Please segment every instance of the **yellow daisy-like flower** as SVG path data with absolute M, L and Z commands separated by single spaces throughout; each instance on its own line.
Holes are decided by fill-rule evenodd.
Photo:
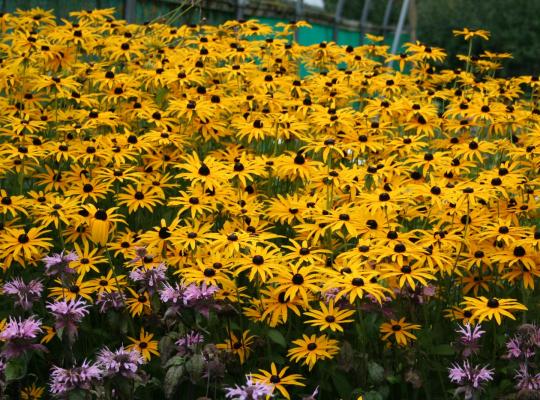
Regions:
M 306 385 L 300 381 L 304 379 L 302 375 L 298 374 L 293 374 L 285 375 L 289 367 L 285 367 L 279 372 L 274 362 L 271 365 L 270 371 L 259 369 L 260 373 L 256 373 L 251 375 L 254 381 L 261 382 L 272 386 L 273 388 L 272 392 L 276 389 L 280 392 L 282 396 L 289 400 L 290 400 L 290 395 L 284 386 L 292 385 L 297 386 L 304 386 Z
M 127 346 L 126 349 L 131 350 L 137 350 L 143 357 L 147 361 L 151 360 L 152 355 L 159 356 L 160 354 L 158 350 L 158 340 L 152 340 L 154 334 L 146 332 L 141 327 L 139 338 L 128 337 L 133 344 Z
M 409 331 L 413 330 L 417 330 L 422 329 L 420 325 L 405 322 L 405 318 L 401 318 L 399 321 L 391 319 L 389 323 L 385 323 L 381 324 L 380 328 L 380 332 L 383 334 L 382 337 L 383 340 L 389 340 L 389 338 L 393 336 L 396 342 L 400 346 L 406 346 L 412 341 L 416 340 L 416 336 Z
M 475 37 L 480 37 L 480 38 L 485 40 L 489 40 L 490 34 L 490 32 L 486 30 L 479 29 L 475 30 L 473 30 L 466 28 L 461 29 L 463 30 L 454 30 L 452 31 L 455 36 L 463 36 L 466 41 L 467 41 Z
M 290 349 L 287 356 L 293 361 L 298 362 L 303 359 L 303 365 L 308 365 L 310 372 L 318 360 L 326 359 L 330 359 L 339 352 L 338 341 L 329 338 L 325 335 L 319 336 L 315 335 L 308 336 L 304 334 L 302 338 L 291 342 L 297 346 Z
M 36 384 L 35 383 L 30 386 L 25 387 L 21 390 L 20 395 L 20 399 L 23 400 L 38 400 L 42 398 L 45 388 L 40 386 L 36 386 Z
M 336 331 L 344 332 L 341 324 L 353 322 L 355 319 L 346 319 L 352 316 L 356 312 L 353 310 L 343 310 L 338 307 L 335 307 L 334 300 L 331 300 L 327 306 L 323 301 L 319 303 L 321 310 L 311 310 L 303 314 L 315 318 L 304 321 L 312 326 L 316 326 L 320 327 L 320 330 L 330 329 L 335 332 Z
M 486 319 L 490 320 L 494 318 L 499 326 L 501 323 L 501 316 L 505 316 L 511 319 L 516 320 L 511 311 L 522 311 L 527 310 L 527 307 L 513 299 L 486 298 L 486 297 L 481 296 L 477 298 L 465 297 L 462 303 L 464 306 L 464 310 L 472 311 L 472 315 L 471 320 L 476 320 L 480 323 Z

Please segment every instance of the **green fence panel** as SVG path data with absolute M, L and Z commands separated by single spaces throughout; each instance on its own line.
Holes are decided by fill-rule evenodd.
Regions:
M 53 9 L 58 17 L 67 18 L 70 12 L 83 9 L 104 8 L 116 7 L 117 17 L 122 18 L 124 13 L 125 0 L 0 0 L 0 4 L 3 12 L 13 12 L 17 9 L 28 9 L 38 7 L 48 10 Z M 150 21 L 174 9 L 178 4 L 170 1 L 148 0 L 138 0 L 136 8 L 136 19 L 138 23 Z M 299 44 L 306 45 L 316 44 L 324 41 L 329 42 L 334 40 L 334 26 L 314 23 L 311 28 L 299 28 L 296 37 Z M 196 8 L 185 14 L 181 21 L 177 21 L 176 24 L 187 23 L 196 23 L 202 17 L 206 18 L 206 23 L 213 24 L 219 24 L 236 17 L 234 13 L 209 9 L 200 10 Z M 345 29 L 339 29 L 337 43 L 341 45 L 359 46 L 362 42 L 361 33 Z M 253 17 L 264 23 L 274 27 L 278 22 L 289 22 L 285 19 L 266 17 Z M 385 39 L 384 44 L 392 45 L 393 36 L 389 35 Z M 401 38 L 401 45 L 409 40 L 409 35 L 404 34 Z

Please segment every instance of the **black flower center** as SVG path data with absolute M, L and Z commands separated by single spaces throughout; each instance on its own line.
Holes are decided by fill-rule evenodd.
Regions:
M 260 255 L 255 255 L 252 259 L 253 264 L 258 265 L 262 265 L 264 262 L 264 258 Z
M 172 235 L 167 227 L 163 227 L 161 228 L 160 229 L 158 235 L 161 239 L 166 239 L 170 237 Z
M 212 277 L 216 275 L 216 271 L 212 268 L 206 268 L 203 273 L 205 277 L 209 277 L 208 278 Z
M 98 210 L 97 210 L 94 216 L 96 220 L 97 219 L 102 221 L 106 221 L 107 219 L 107 214 L 105 210 L 101 209 L 100 209 Z
M 394 246 L 394 252 L 398 253 L 402 253 L 406 251 L 406 246 L 404 244 L 400 243 L 399 243 Z
M 487 307 L 492 308 L 494 309 L 499 307 L 499 301 L 496 299 L 492 298 L 490 299 L 489 299 L 487 303 Z
M 406 274 L 410 274 L 412 271 L 411 267 L 407 265 L 401 268 L 401 272 Z
M 304 282 L 304 277 L 302 275 L 297 273 L 298 274 L 293 275 L 292 280 L 292 282 L 296 285 L 302 285 Z
M 310 249 L 308 248 L 303 247 L 299 250 L 299 254 L 303 256 L 310 254 Z
M 364 285 L 364 280 L 361 278 L 357 277 L 352 279 L 351 284 L 356 287 L 359 287 Z
M 27 234 L 22 234 L 18 236 L 18 242 L 21 244 L 25 244 L 29 242 L 30 240 Z
M 207 176 L 210 175 L 210 171 L 209 167 L 206 164 L 202 163 L 198 171 L 198 174 L 203 176 Z
M 523 257 L 526 253 L 525 249 L 521 246 L 516 246 L 513 252 L 514 256 L 519 257 Z

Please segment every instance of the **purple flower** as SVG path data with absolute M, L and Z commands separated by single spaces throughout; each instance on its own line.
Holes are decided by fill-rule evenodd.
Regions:
M 149 268 L 145 267 L 145 266 L 132 270 L 129 275 L 132 280 L 136 282 L 142 282 L 145 289 L 152 294 L 166 281 L 166 273 L 167 269 L 164 263 L 162 263 L 157 266 Z
M 204 283 L 200 286 L 193 284 L 190 285 L 185 289 L 184 294 L 183 301 L 185 305 L 190 305 L 202 301 L 211 299 L 215 293 L 219 290 L 219 287 L 212 285 L 207 285 Z
M 102 376 L 102 372 L 97 365 L 93 365 L 85 360 L 81 365 L 68 369 L 64 369 L 57 366 L 54 366 L 51 372 L 50 392 L 56 395 L 63 395 L 75 389 L 83 389 L 87 390 L 91 388 L 92 384 L 100 380 Z
M 510 339 L 509 339 L 506 344 L 507 352 L 506 357 L 509 358 L 519 358 L 521 357 L 523 353 L 521 348 L 522 346 L 521 341 L 519 338 L 515 337 Z M 528 359 L 528 356 L 524 357 Z
M 73 274 L 77 272 L 68 265 L 74 261 L 78 260 L 78 255 L 74 252 L 69 252 L 66 254 L 64 254 L 65 250 L 60 253 L 55 253 L 51 256 L 45 256 L 42 260 L 45 264 L 45 273 L 50 276 L 62 275 L 69 274 Z
M 191 331 L 181 338 L 175 342 L 178 347 L 181 355 L 187 354 L 189 350 L 193 350 L 193 348 L 199 344 L 204 342 L 204 336 L 200 333 L 195 331 Z
M 104 369 L 106 376 L 110 377 L 118 375 L 128 378 L 133 378 L 136 376 L 139 366 L 144 363 L 144 359 L 138 351 L 134 350 L 126 350 L 123 346 L 116 351 L 112 351 L 107 348 L 102 349 L 98 354 L 98 362 L 102 369 Z
M 33 302 L 39 299 L 43 290 L 43 283 L 39 280 L 31 280 L 27 285 L 21 278 L 17 277 L 12 280 L 5 283 L 3 287 L 3 291 L 8 295 L 13 296 L 17 298 L 15 304 L 20 306 L 25 310 L 31 310 Z
M 184 290 L 185 288 L 177 283 L 173 286 L 166 282 L 159 291 L 160 297 L 162 301 L 166 303 L 179 304 L 183 303 L 184 295 Z
M 190 307 L 194 309 L 202 314 L 207 318 L 209 317 L 209 312 L 211 308 L 216 308 L 216 306 L 213 302 L 213 296 L 219 289 L 219 287 L 211 285 L 207 285 L 204 283 L 200 286 L 195 284 L 191 284 L 185 288 L 183 298 L 183 302 L 186 307 Z
M 540 328 L 533 324 L 524 324 L 519 327 L 516 335 L 507 341 L 506 345 L 507 351 L 506 358 L 527 359 L 534 357 L 536 353 L 536 349 L 540 346 Z
M 112 292 L 104 292 L 100 294 L 96 303 L 99 307 L 99 313 L 105 313 L 109 310 L 119 310 L 123 308 L 125 304 L 125 297 L 122 292 L 114 291 Z
M 237 385 L 233 388 L 226 388 L 226 397 L 235 400 L 258 400 L 265 399 L 272 396 L 273 386 L 265 383 L 253 381 L 251 376 L 246 376 L 247 380 L 246 384 L 240 387 Z
M 474 366 L 471 366 L 468 360 L 464 360 L 463 365 L 453 364 L 451 368 L 449 368 L 449 379 L 460 386 L 455 393 L 464 393 L 465 399 L 469 399 L 473 398 L 474 393 L 481 390 L 484 384 L 493 379 L 493 370 L 478 365 Z
M 521 363 L 518 371 L 517 369 L 515 377 L 516 383 L 516 388 L 522 390 L 540 390 L 540 372 L 533 376 L 529 371 L 527 364 Z
M 88 306 L 85 301 L 76 299 L 68 301 L 59 301 L 47 304 L 47 309 L 55 316 L 55 329 L 58 331 L 65 330 L 71 341 L 77 336 L 77 324 L 81 321 L 83 317 L 89 313 Z
M 25 320 L 19 319 L 14 319 L 10 317 L 9 321 L 4 329 L 0 334 L 0 340 L 7 342 L 1 354 L 8 359 L 10 359 L 18 356 L 29 350 L 39 350 L 46 351 L 46 349 L 43 345 L 32 343 L 38 334 L 42 332 L 41 325 L 41 321 L 37 320 L 33 316 Z
M 478 340 L 482 337 L 485 331 L 481 330 L 481 325 L 472 326 L 468 323 L 460 327 L 459 324 L 456 332 L 460 334 L 459 342 L 463 349 L 462 353 L 464 357 L 468 357 L 472 354 L 478 353 L 479 347 Z

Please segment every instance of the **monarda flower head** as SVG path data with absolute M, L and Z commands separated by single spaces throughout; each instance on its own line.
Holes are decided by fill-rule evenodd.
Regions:
M 211 285 L 206 285 L 204 282 L 201 286 L 195 285 L 197 284 L 192 284 L 185 288 L 183 295 L 183 302 L 186 307 L 190 307 L 194 309 L 202 314 L 208 319 L 209 312 L 212 308 L 216 308 L 216 304 L 213 303 L 213 296 L 219 289 L 219 287 Z
M 43 283 L 39 280 L 32 280 L 28 283 L 26 283 L 19 277 L 5 283 L 3 287 L 3 290 L 5 294 L 15 297 L 15 304 L 26 310 L 30 310 L 34 302 L 39 299 L 43 290 Z
M 39 350 L 46 351 L 46 348 L 40 344 L 32 343 L 38 334 L 42 332 L 41 323 L 33 316 L 27 319 L 18 319 L 10 318 L 4 329 L 0 334 L 0 340 L 5 341 L 5 344 L 1 354 L 6 358 L 9 359 L 17 357 L 29 350 Z
M 138 268 L 131 271 L 129 275 L 131 280 L 138 282 L 143 284 L 145 290 L 151 293 L 155 293 L 162 285 L 166 280 L 166 273 L 167 269 L 164 263 L 162 263 L 157 266 L 149 268 L 143 267 Z
M 85 360 L 81 365 L 66 369 L 56 366 L 55 365 L 51 371 L 50 390 L 52 394 L 61 396 L 65 395 L 71 391 L 77 389 L 89 390 L 95 382 L 99 382 L 103 374 L 99 367 L 95 364 L 91 364 Z
M 77 300 L 63 301 L 59 301 L 47 304 L 47 308 L 55 318 L 55 327 L 56 331 L 60 331 L 64 330 L 70 339 L 73 340 L 77 335 L 77 326 L 85 315 L 89 314 L 88 307 L 85 301 L 78 299 Z
M 449 370 L 449 379 L 454 383 L 460 386 L 456 391 L 456 394 L 463 394 L 465 399 L 468 400 L 473 399 L 475 394 L 483 390 L 485 384 L 493 379 L 493 370 L 486 367 L 482 367 L 479 365 L 471 365 L 468 360 L 464 360 L 462 365 L 455 363 Z
M 137 376 L 138 368 L 145 362 L 142 356 L 137 350 L 126 350 L 122 345 L 117 351 L 112 351 L 107 348 L 102 349 L 99 353 L 97 359 L 100 366 L 104 371 L 106 377 L 111 377 L 119 375 L 128 378 L 133 378 Z
M 459 328 L 455 331 L 460 334 L 459 344 L 462 348 L 462 355 L 466 358 L 473 354 L 477 353 L 480 347 L 478 343 L 479 339 L 484 335 L 485 331 L 481 330 L 481 325 L 472 326 L 468 322 Z
M 198 332 L 190 331 L 174 343 L 178 346 L 179 354 L 183 355 L 193 351 L 196 346 L 204 342 L 204 338 L 202 334 Z
M 62 276 L 66 275 L 75 274 L 76 272 L 74 269 L 69 267 L 70 263 L 77 260 L 78 256 L 75 252 L 71 252 L 65 253 L 65 249 L 60 253 L 55 253 L 50 256 L 45 256 L 42 260 L 45 264 L 45 271 L 46 275 L 53 276 Z
M 247 381 L 245 385 L 239 386 L 237 385 L 233 388 L 226 388 L 226 398 L 234 400 L 261 400 L 271 398 L 272 396 L 273 389 L 272 385 L 254 381 L 251 376 L 247 376 Z
M 116 291 L 111 292 L 105 292 L 100 294 L 96 303 L 99 308 L 99 312 L 103 314 L 110 310 L 119 310 L 123 308 L 125 304 L 125 297 L 123 293 Z
M 524 324 L 519 327 L 517 334 L 506 342 L 507 353 L 505 357 L 512 359 L 528 359 L 534 357 L 536 353 L 536 349 L 540 348 L 540 328 L 533 324 Z

